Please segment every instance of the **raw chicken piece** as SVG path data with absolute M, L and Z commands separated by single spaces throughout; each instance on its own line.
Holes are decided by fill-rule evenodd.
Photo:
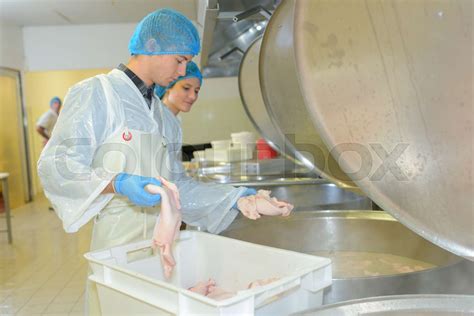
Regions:
M 288 216 L 291 212 L 294 206 L 292 204 L 282 201 L 277 200 L 275 197 L 270 197 L 271 191 L 265 190 L 259 190 L 256 195 L 244 197 L 240 198 L 237 203 L 238 207 L 245 216 L 251 219 L 256 219 L 260 218 L 260 214 L 273 216 L 277 215 Z
M 207 298 L 208 297 L 215 300 L 224 300 L 231 297 L 235 296 L 237 294 L 234 292 L 229 292 L 221 288 L 214 285 L 209 287 L 209 293 L 207 294 Z
M 257 205 L 257 210 L 260 214 L 273 216 L 278 215 L 287 216 L 290 214 L 294 207 L 293 205 L 287 202 L 277 200 L 275 197 L 270 197 L 271 191 L 267 190 L 259 190 L 256 195 Z
M 256 196 L 252 194 L 252 196 L 243 197 L 238 200 L 237 205 L 239 209 L 243 214 L 245 216 L 250 219 L 255 220 L 261 217 L 257 210 Z
M 209 293 L 209 287 L 214 286 L 216 285 L 215 281 L 211 279 L 207 280 L 209 281 L 203 281 L 199 282 L 194 286 L 188 289 L 191 291 L 205 296 L 207 296 Z
M 162 187 L 153 185 L 147 185 L 146 190 L 153 194 L 161 194 L 161 210 L 160 215 L 157 219 L 154 230 L 153 237 L 153 249 L 160 248 L 160 256 L 164 272 L 165 279 L 169 279 L 171 277 L 172 271 L 176 263 L 172 253 L 172 244 L 179 234 L 179 230 L 181 223 L 181 217 L 179 196 L 179 192 L 176 186 L 165 179 L 160 177 L 159 178 L 162 183 Z
M 194 286 L 188 289 L 191 291 L 216 300 L 224 300 L 234 296 L 238 293 L 234 292 L 229 292 L 224 289 L 217 286 L 215 281 L 211 279 L 207 281 L 203 281 L 199 282 Z M 252 282 L 248 285 L 247 289 L 251 289 L 269 284 L 280 279 L 280 278 L 275 277 L 271 278 L 258 280 Z
M 273 278 L 271 278 L 259 280 L 251 282 L 248 286 L 248 289 L 256 288 L 257 287 L 266 285 L 276 281 L 280 279 L 281 278 L 275 277 Z
M 236 295 L 236 293 L 234 292 L 229 292 L 221 288 L 216 286 L 216 282 L 214 280 L 210 279 L 207 281 L 203 281 L 199 282 L 194 286 L 188 289 L 191 291 L 216 300 L 223 300 L 231 297 Z

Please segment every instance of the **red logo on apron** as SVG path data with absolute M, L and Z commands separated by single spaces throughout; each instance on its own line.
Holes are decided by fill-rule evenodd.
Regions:
M 122 136 L 123 140 L 128 141 L 129 141 L 132 139 L 132 135 L 131 132 L 123 132 Z

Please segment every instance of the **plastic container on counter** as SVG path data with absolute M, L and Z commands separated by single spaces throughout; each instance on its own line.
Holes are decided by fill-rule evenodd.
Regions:
M 232 144 L 232 141 L 230 140 L 213 140 L 215 141 L 211 141 L 212 148 L 214 149 L 221 150 L 225 150 L 230 148 Z
M 257 156 L 258 160 L 263 160 L 277 158 L 278 154 L 263 138 L 261 138 L 257 140 L 256 149 L 257 147 Z

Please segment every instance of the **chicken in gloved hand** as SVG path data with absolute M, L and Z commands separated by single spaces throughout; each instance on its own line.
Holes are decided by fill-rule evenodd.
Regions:
M 160 215 L 157 219 L 153 235 L 153 249 L 159 248 L 160 252 L 160 256 L 163 268 L 164 275 L 166 279 L 170 278 L 174 267 L 176 263 L 172 253 L 172 244 L 178 238 L 182 216 L 180 210 L 181 206 L 180 204 L 178 188 L 172 183 L 161 177 L 159 178 L 163 186 L 147 185 L 146 190 L 153 194 L 160 195 L 162 199 L 161 206 L 161 210 Z
M 265 190 L 259 190 L 256 195 L 251 195 L 242 197 L 238 200 L 237 204 L 237 208 L 241 211 L 243 215 L 250 219 L 256 220 L 262 216 L 260 215 L 279 216 L 277 215 L 286 216 L 290 214 L 294 207 L 293 205 L 287 202 L 278 200 L 274 197 L 270 197 L 271 191 Z

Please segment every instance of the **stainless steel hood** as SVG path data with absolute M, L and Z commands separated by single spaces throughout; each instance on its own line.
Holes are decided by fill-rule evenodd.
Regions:
M 214 8 L 218 11 L 217 16 L 212 19 L 205 19 L 204 24 L 202 38 L 203 38 L 201 62 L 204 77 L 219 77 L 236 76 L 238 75 L 240 63 L 245 52 L 254 40 L 263 34 L 269 18 L 276 7 L 281 0 L 218 0 Z

